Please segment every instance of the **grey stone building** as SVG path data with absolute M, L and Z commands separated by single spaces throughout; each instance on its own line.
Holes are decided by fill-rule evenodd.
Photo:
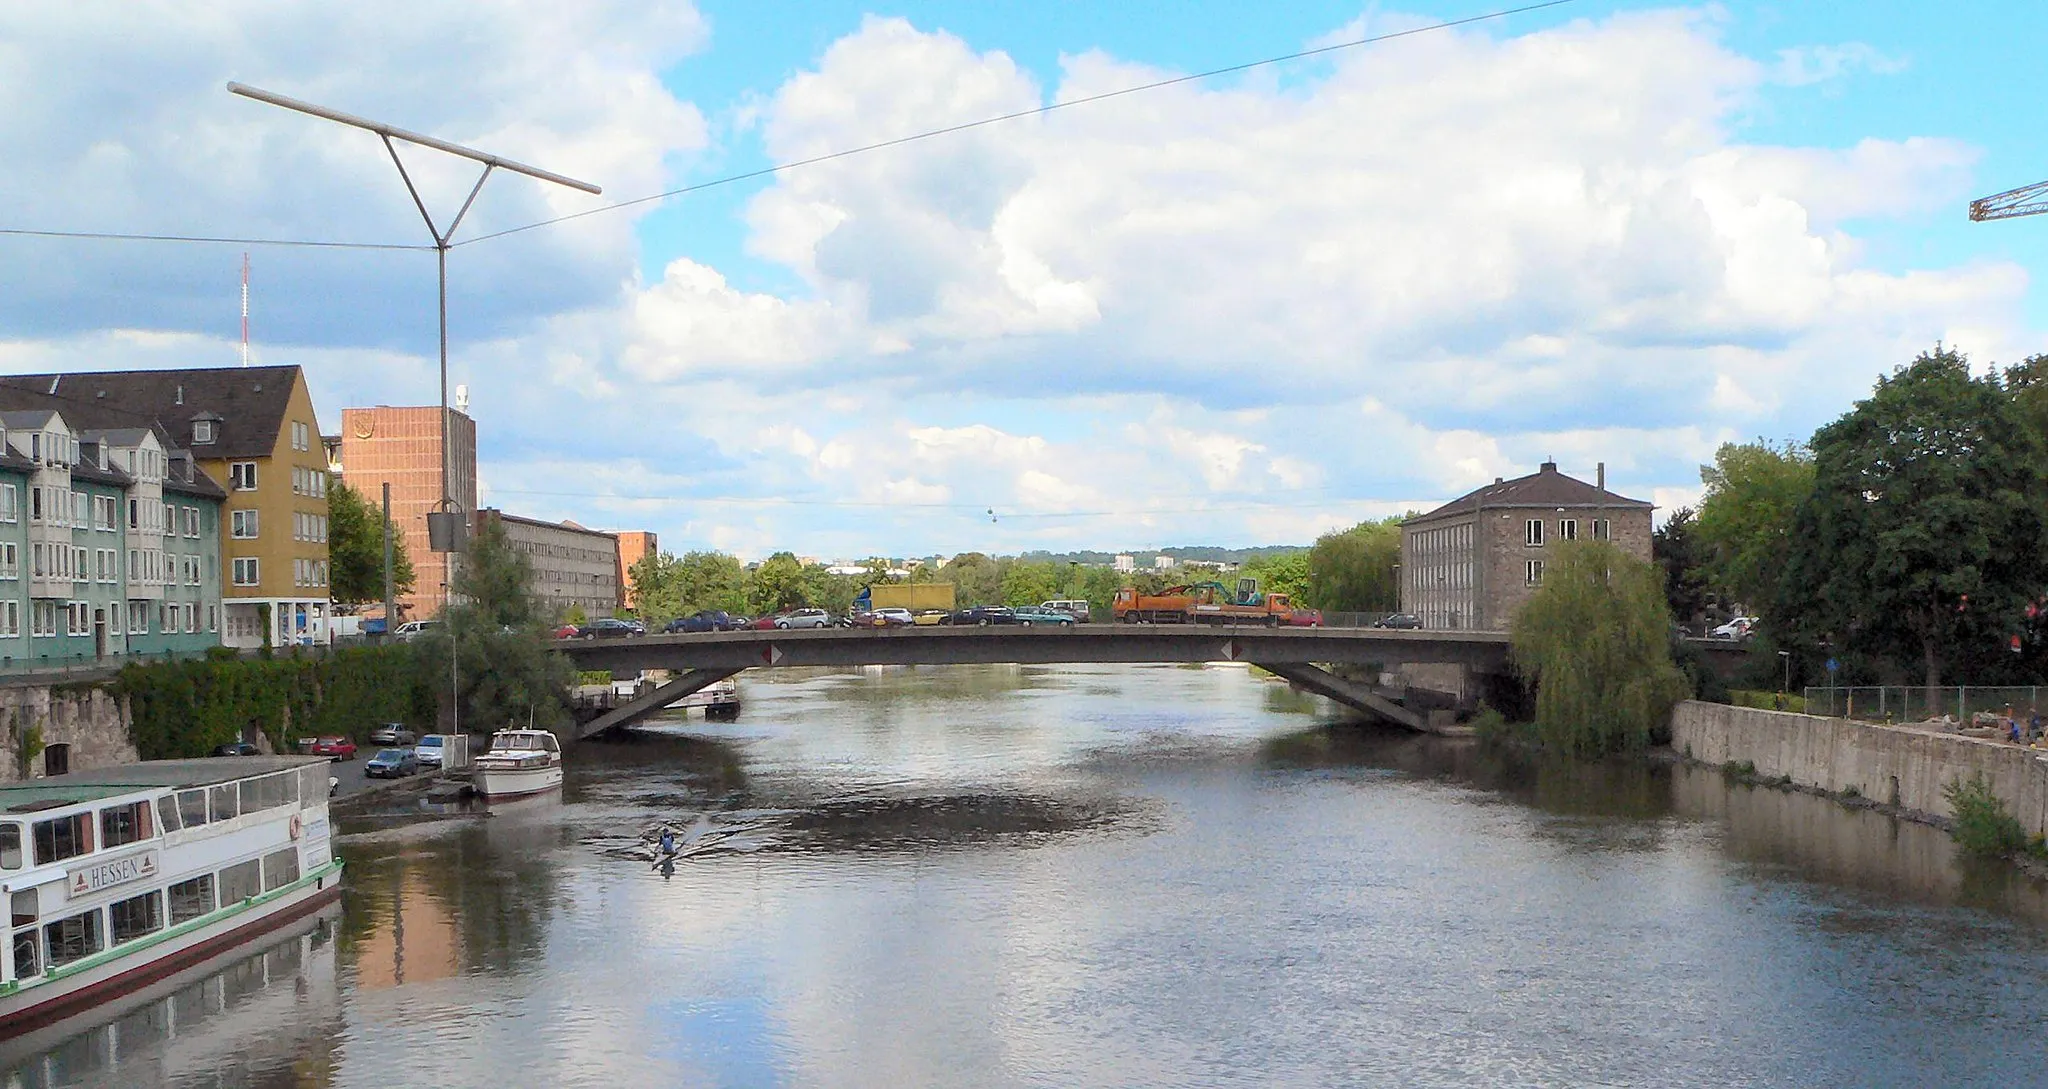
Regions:
M 609 617 L 621 606 L 618 535 L 589 529 L 570 521 L 555 523 L 506 514 L 498 510 L 487 508 L 477 511 L 478 531 L 486 521 L 496 521 L 502 526 L 508 545 L 528 558 L 532 571 L 532 592 L 543 610 L 558 618 L 579 609 L 585 618 Z
M 1593 484 L 1560 473 L 1555 462 L 1545 461 L 1535 474 L 1492 483 L 1402 524 L 1401 609 L 1418 617 L 1425 629 L 1505 630 L 1516 609 L 1541 585 L 1549 556 L 1556 543 L 1580 538 L 1610 541 L 1629 554 L 1650 561 L 1653 504 L 1606 491 L 1603 464 Z

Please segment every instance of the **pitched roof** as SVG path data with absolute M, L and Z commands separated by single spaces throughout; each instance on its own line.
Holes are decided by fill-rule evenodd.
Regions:
M 1559 472 L 1554 462 L 1543 462 L 1537 473 L 1509 480 L 1501 480 L 1473 491 L 1427 513 L 1408 519 L 1405 524 L 1415 524 L 1468 513 L 1482 507 L 1640 509 L 1652 509 L 1653 503 L 1627 498 Z
M 79 428 L 135 427 L 135 416 L 144 417 L 183 444 L 189 443 L 191 421 L 202 414 L 215 413 L 220 419 L 217 441 L 198 450 L 203 457 L 268 457 L 275 448 L 300 367 L 284 366 L 101 372 L 0 376 L 0 404 L 16 404 L 19 394 L 42 395 Z

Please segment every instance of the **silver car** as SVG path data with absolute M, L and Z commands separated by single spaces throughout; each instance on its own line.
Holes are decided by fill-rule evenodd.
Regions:
M 777 618 L 774 623 L 774 627 L 780 630 L 831 627 L 834 623 L 834 618 L 826 610 L 814 608 L 797 609 Z

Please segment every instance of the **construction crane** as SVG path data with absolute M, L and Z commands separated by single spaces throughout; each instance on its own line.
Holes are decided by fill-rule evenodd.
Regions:
M 1969 208 L 1969 219 L 1977 222 L 2014 218 L 2048 212 L 2048 180 L 1971 201 Z

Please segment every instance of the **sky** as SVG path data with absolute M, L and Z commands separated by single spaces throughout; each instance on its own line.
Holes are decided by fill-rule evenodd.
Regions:
M 1571 3 L 1446 29 L 1422 29 L 1514 5 L 1458 0 L 1358 3 L 845 3 L 838 0 L 332 5 L 224 0 L 199 9 L 90 2 L 0 8 L 0 229 L 184 234 L 425 246 L 428 233 L 376 136 L 227 94 L 234 80 L 483 149 L 604 187 L 598 198 L 503 171 L 489 178 L 449 252 L 450 381 L 469 387 L 484 503 L 529 516 L 657 532 L 665 549 L 823 557 L 1297 543 L 1365 519 L 1428 508 L 1545 460 L 1668 510 L 1698 499 L 1700 467 L 1723 441 L 1800 438 L 1849 409 L 1879 375 L 1944 342 L 1989 368 L 2048 348 L 2040 272 L 2048 218 L 1969 223 L 1969 199 L 2048 178 L 2034 44 L 2048 34 L 2048 7 L 2015 3 Z M 325 429 L 350 405 L 433 403 L 437 393 L 434 255 L 430 252 L 0 236 L 0 372 L 235 364 L 242 250 L 250 250 L 253 360 L 305 367 Z M 487 239 L 502 230 L 864 145 L 1275 56 L 1407 30 L 1386 41 L 1026 116 Z M 444 225 L 477 179 L 472 163 L 400 145 Z

